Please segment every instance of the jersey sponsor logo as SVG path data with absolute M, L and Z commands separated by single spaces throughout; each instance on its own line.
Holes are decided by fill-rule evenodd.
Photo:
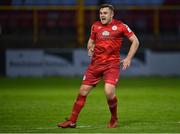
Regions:
M 112 30 L 117 30 L 117 26 L 115 25 L 113 25 L 112 28 Z
M 111 34 L 107 31 L 103 31 L 102 34 L 104 36 L 109 36 Z

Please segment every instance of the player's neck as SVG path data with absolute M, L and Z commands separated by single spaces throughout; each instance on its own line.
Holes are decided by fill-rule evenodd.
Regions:
M 111 19 L 108 24 L 111 24 L 113 20 L 114 19 Z

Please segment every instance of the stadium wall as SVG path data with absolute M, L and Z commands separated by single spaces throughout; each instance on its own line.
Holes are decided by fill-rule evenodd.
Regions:
M 61 50 L 45 50 L 41 49 L 37 50 L 30 49 L 28 50 L 23 49 L 19 50 L 6 50 L 6 76 L 10 77 L 27 76 L 81 76 L 90 62 L 90 58 L 88 57 L 85 49 L 75 49 L 69 50 L 71 49 Z M 136 56 L 133 60 L 130 68 L 126 71 L 121 71 L 121 76 L 150 76 L 154 75 L 163 76 L 180 76 L 180 62 L 177 61 L 180 59 L 180 52 L 175 53 L 169 52 L 156 52 L 148 50 L 144 50 L 144 60 Z M 122 53 L 121 58 L 125 57 L 125 54 Z

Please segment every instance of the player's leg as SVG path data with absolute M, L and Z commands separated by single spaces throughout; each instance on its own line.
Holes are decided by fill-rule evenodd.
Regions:
M 109 124 L 108 122 L 108 127 L 111 128 L 117 127 L 118 120 L 117 111 L 117 105 L 118 101 L 115 93 L 116 87 L 119 77 L 119 68 L 109 68 L 111 69 L 107 69 L 104 74 L 104 78 L 105 84 L 104 90 L 106 95 L 107 100 L 110 112 L 111 112 L 111 118 Z
M 75 128 L 76 126 L 76 122 L 78 118 L 78 116 L 80 112 L 84 106 L 86 101 L 86 98 L 89 93 L 91 90 L 93 86 L 89 85 L 81 85 L 80 90 L 79 88 L 79 93 L 73 106 L 72 111 L 72 112 L 69 119 L 67 119 L 67 121 L 58 124 L 58 127 L 65 128 L 72 127 L 70 128 Z
M 80 90 L 79 88 L 79 93 L 73 107 L 71 115 L 69 119 L 73 122 L 76 122 L 79 114 L 81 110 L 84 106 L 86 101 L 86 98 L 89 93 L 93 87 L 94 86 L 88 85 L 81 85 Z
M 79 93 L 73 107 L 72 112 L 70 118 L 66 121 L 62 123 L 58 124 L 58 127 L 66 128 L 69 127 L 73 127 L 77 126 L 75 124 L 78 118 L 78 116 L 81 110 L 85 104 L 86 100 L 86 98 L 89 93 L 95 85 L 99 82 L 100 78 L 101 75 L 94 75 L 93 73 L 99 74 L 98 73 L 100 72 L 98 72 L 91 66 L 90 66 L 85 73 L 84 77 L 83 78 L 82 84 L 79 90 Z
M 111 118 L 109 122 L 107 127 L 112 128 L 117 127 L 118 120 L 117 111 L 117 102 L 118 104 L 117 98 L 115 94 L 115 85 L 109 84 L 110 83 L 105 83 L 105 90 L 104 88 L 106 96 L 110 112 L 111 112 Z

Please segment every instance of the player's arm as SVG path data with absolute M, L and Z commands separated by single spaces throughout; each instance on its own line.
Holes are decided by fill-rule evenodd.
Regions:
M 94 51 L 95 41 L 90 38 L 89 38 L 87 46 L 88 52 L 88 56 L 91 57 L 92 57 Z
M 125 70 L 130 66 L 131 62 L 131 61 L 137 50 L 139 46 L 139 41 L 137 37 L 135 37 L 137 36 L 133 34 L 129 39 L 131 42 L 130 50 L 129 51 L 126 57 L 122 62 L 123 62 L 123 70 Z

